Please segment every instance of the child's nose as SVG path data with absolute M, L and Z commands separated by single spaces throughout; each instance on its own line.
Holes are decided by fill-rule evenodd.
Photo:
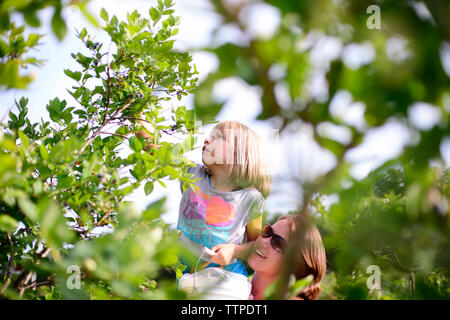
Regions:
M 210 138 L 206 138 L 204 142 L 204 144 L 210 144 L 211 143 Z

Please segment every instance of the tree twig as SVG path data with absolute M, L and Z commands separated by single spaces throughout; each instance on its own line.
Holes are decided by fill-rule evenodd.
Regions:
M 107 97 L 105 114 L 104 115 L 102 124 L 104 124 L 106 121 L 106 116 L 108 112 L 110 103 L 111 93 L 111 85 L 110 68 L 108 63 L 106 70 L 107 78 Z
M 103 223 L 106 218 L 109 217 L 109 216 L 111 212 L 106 213 L 103 217 L 102 217 L 98 223 L 96 223 L 96 226 L 103 226 Z
M 34 286 L 34 284 L 30 285 L 27 285 L 30 280 L 32 276 L 34 271 L 30 271 L 28 272 L 27 272 L 22 283 L 19 282 L 18 289 L 19 287 L 19 297 L 20 299 L 23 295 L 25 290 Z M 50 248 L 45 248 L 44 246 L 44 249 L 38 254 L 39 258 L 45 258 L 50 252 Z M 36 264 L 37 266 L 39 263 L 39 261 L 37 261 Z
M 25 290 L 25 288 L 27 284 L 31 278 L 33 271 L 29 271 L 26 275 L 24 280 L 22 284 L 20 284 L 19 288 L 19 297 L 20 299 L 23 295 Z
M 46 285 L 53 284 L 53 281 L 51 280 L 46 280 L 39 282 L 35 281 L 31 283 L 24 287 L 22 288 L 25 290 L 32 288 L 35 288 Z
M 92 142 L 103 130 L 109 123 L 110 120 L 109 120 L 105 122 L 92 134 L 92 135 L 86 142 L 82 147 L 78 153 L 78 155 L 81 155 L 83 153 L 87 146 L 89 146 Z M 111 116 L 111 118 L 114 118 L 118 114 L 124 110 L 128 107 L 129 107 L 131 103 L 128 102 L 123 106 L 115 111 Z
M 102 134 L 107 134 L 121 137 L 125 139 L 128 139 L 127 135 L 117 134 L 119 133 L 104 132 L 99 133 Z

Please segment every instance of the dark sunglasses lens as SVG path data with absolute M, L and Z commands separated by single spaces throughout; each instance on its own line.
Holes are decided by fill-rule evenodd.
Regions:
M 282 252 L 286 249 L 287 245 L 286 241 L 280 236 L 276 235 L 274 235 L 271 242 L 274 249 L 280 252 Z
M 285 239 L 280 236 L 276 234 L 274 234 L 273 230 L 270 224 L 266 224 L 268 225 L 265 225 L 261 232 L 261 237 L 266 238 L 272 237 L 271 240 L 271 244 L 274 249 L 279 252 L 283 252 L 286 248 L 287 247 L 287 243 Z

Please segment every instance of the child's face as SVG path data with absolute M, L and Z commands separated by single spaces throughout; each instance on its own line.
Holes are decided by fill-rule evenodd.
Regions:
M 226 164 L 227 159 L 226 154 L 227 156 L 227 145 L 225 137 L 219 129 L 213 129 L 210 135 L 204 142 L 202 149 L 202 160 L 205 165 Z

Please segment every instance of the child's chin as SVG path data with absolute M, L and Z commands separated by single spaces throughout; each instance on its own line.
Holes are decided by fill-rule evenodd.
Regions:
M 202 162 L 206 167 L 210 168 L 215 164 L 214 161 L 215 160 L 205 161 L 205 159 L 206 158 L 202 157 Z
M 203 157 L 202 159 L 202 163 L 208 168 L 210 168 L 211 164 L 208 164 L 204 159 Z

